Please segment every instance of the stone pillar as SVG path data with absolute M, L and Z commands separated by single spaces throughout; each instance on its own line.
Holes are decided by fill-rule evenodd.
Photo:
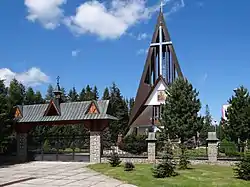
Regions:
M 27 144 L 27 133 L 17 133 L 17 156 L 19 161 L 23 162 L 27 161 L 27 151 L 28 153 Z
M 156 142 L 155 133 L 153 132 L 149 132 L 148 134 L 148 138 L 146 139 L 148 143 L 148 151 L 147 149 L 148 153 L 148 161 L 151 162 L 155 162 L 156 150 Z
M 216 132 L 208 132 L 208 136 L 207 140 L 208 146 L 208 161 L 211 162 L 217 162 L 218 150 L 218 138 L 216 136 Z
M 101 161 L 101 131 L 90 131 L 90 162 L 93 163 L 100 163 Z
M 123 137 L 123 135 L 121 134 L 119 134 L 117 140 L 117 146 L 119 146 L 122 141 Z

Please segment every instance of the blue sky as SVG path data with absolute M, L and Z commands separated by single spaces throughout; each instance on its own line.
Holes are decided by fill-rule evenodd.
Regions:
M 10 79 L 16 77 L 26 85 L 31 85 L 37 90 L 41 90 L 44 94 L 49 83 L 55 84 L 55 80 L 58 74 L 61 78 L 61 85 L 68 90 L 74 86 L 79 91 L 88 84 L 97 86 L 101 92 L 106 86 L 110 86 L 112 82 L 116 82 L 125 97 L 135 96 L 145 61 L 147 49 L 155 26 L 159 2 L 155 0 L 149 0 L 145 2 L 141 0 L 130 0 L 126 1 L 116 0 L 104 1 L 62 0 L 27 0 L 23 1 L 3 0 L 0 3 L 0 21 L 1 25 L 0 38 L 0 78 Z M 221 108 L 232 94 L 232 90 L 241 85 L 249 88 L 250 57 L 248 53 L 250 46 L 250 27 L 248 21 L 250 14 L 249 10 L 250 2 L 245 0 L 240 2 L 224 0 L 168 0 L 164 8 L 167 24 L 183 73 L 200 93 L 200 98 L 204 107 L 207 103 L 214 118 L 218 120 L 221 115 Z

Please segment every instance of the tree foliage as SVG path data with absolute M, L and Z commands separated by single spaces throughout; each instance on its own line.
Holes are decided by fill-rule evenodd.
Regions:
M 176 164 L 173 159 L 173 151 L 170 142 L 165 142 L 165 145 L 163 149 L 162 161 L 158 164 L 152 169 L 153 171 L 153 176 L 156 178 L 163 178 L 167 177 L 176 176 L 177 174 L 175 171 Z
M 197 132 L 200 127 L 200 118 L 198 115 L 201 105 L 200 101 L 197 97 L 199 93 L 193 87 L 186 79 L 178 78 L 168 89 L 166 92 L 167 94 L 166 100 L 163 111 L 162 120 L 162 124 L 164 125 L 164 129 L 166 129 L 165 133 L 169 134 L 170 138 L 176 138 L 176 137 L 180 138 L 182 144 L 186 140 L 194 136 Z
M 187 80 L 182 78 L 177 78 L 166 91 L 167 96 L 165 104 L 163 108 L 162 123 L 164 126 L 164 133 L 166 133 L 164 137 L 169 137 L 174 139 L 178 137 L 181 141 L 182 155 L 183 157 L 185 155 L 184 142 L 190 138 L 194 137 L 201 128 L 200 118 L 198 115 L 201 105 L 200 100 L 196 97 L 198 97 L 198 92 L 193 87 Z
M 235 94 L 228 100 L 230 106 L 228 108 L 226 114 L 227 119 L 225 127 L 226 132 L 227 132 L 230 137 L 231 141 L 238 142 L 238 138 L 239 138 L 241 142 L 245 142 L 248 138 L 249 140 L 250 132 L 249 134 L 250 128 L 250 98 L 248 90 L 242 86 L 241 87 L 235 90 Z

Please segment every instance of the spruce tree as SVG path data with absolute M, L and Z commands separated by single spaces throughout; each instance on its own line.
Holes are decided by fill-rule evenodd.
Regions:
M 210 113 L 209 106 L 207 105 L 206 104 L 205 115 L 203 119 L 202 130 L 201 128 L 200 135 L 200 139 L 203 145 L 204 144 L 206 143 L 207 136 L 209 131 L 210 132 L 214 131 L 214 129 L 212 125 L 212 117 Z
M 86 92 L 85 96 L 85 100 L 88 101 L 94 100 L 94 95 L 91 87 L 89 86 L 91 85 L 87 85 L 85 90 Z
M 47 93 L 45 97 L 45 100 L 48 101 L 52 99 L 54 94 L 53 95 L 53 90 L 54 90 L 52 85 L 50 83 L 47 89 Z
M 11 123 L 10 124 L 11 120 L 9 114 L 8 102 L 7 97 L 8 92 L 6 86 L 5 88 L 4 81 L 2 80 L 0 80 L 0 153 L 2 153 L 6 151 L 7 146 L 9 143 L 9 138 L 12 132 Z
M 78 94 L 74 86 L 71 90 L 70 88 L 69 94 L 68 94 L 70 98 L 70 101 L 73 102 L 78 101 Z
M 36 100 L 35 95 L 35 93 L 32 87 L 28 87 L 28 88 L 25 94 L 25 100 L 24 104 L 31 105 L 31 104 L 35 104 L 35 98 Z
M 86 95 L 86 93 L 85 88 L 83 88 L 80 93 L 79 97 L 79 101 L 85 101 Z
M 107 86 L 104 90 L 102 98 L 102 100 L 109 100 L 110 98 L 109 88 L 108 90 Z
M 127 104 L 125 100 L 121 94 L 120 90 L 114 82 L 110 88 L 110 114 L 118 118 L 118 120 L 117 121 L 113 121 L 111 122 L 109 130 L 110 130 L 111 138 L 112 142 L 116 142 L 118 134 L 125 134 L 125 133 L 127 129 L 129 119 L 128 112 L 128 108 Z
M 25 95 L 25 89 L 24 85 L 20 83 L 15 79 L 13 79 L 10 83 L 10 85 L 8 91 L 8 95 L 9 107 L 11 108 L 17 105 L 20 105 L 24 103 Z
M 238 141 L 238 137 L 239 139 L 241 144 L 245 143 L 246 140 L 249 139 L 250 123 L 250 98 L 248 90 L 245 87 L 241 86 L 241 87 L 235 90 L 235 94 L 230 98 L 228 102 L 230 106 L 228 107 L 226 115 L 227 119 L 225 127 L 225 129 L 229 135 L 231 140 L 233 140 L 236 144 Z
M 185 79 L 181 78 L 177 78 L 168 88 L 166 92 L 167 95 L 164 107 L 163 106 L 162 124 L 164 127 L 166 133 L 165 137 L 176 138 L 176 137 L 180 138 L 181 144 L 182 156 L 186 155 L 185 154 L 185 147 L 184 142 L 190 138 L 196 135 L 199 128 L 200 122 L 200 118 L 197 113 L 200 111 L 201 105 L 200 101 L 197 97 L 198 93 L 189 82 Z
M 35 96 L 35 104 L 43 104 L 44 102 L 44 100 L 40 91 L 36 91 Z
M 130 116 L 135 102 L 135 101 L 133 97 L 129 99 L 129 114 Z
M 99 95 L 98 90 L 96 86 L 94 86 L 93 91 L 93 98 L 94 100 L 98 100 L 99 99 Z

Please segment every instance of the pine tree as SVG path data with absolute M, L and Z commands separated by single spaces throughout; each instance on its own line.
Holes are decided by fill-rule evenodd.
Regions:
M 196 135 L 199 128 L 200 123 L 198 113 L 201 107 L 200 101 L 197 97 L 199 93 L 193 87 L 187 80 L 182 78 L 177 78 L 166 91 L 167 97 L 163 108 L 162 123 L 164 125 L 164 129 L 166 129 L 165 133 L 168 133 L 164 136 L 166 137 L 169 135 L 170 138 L 176 138 L 176 137 L 180 138 L 181 143 L 182 155 L 185 155 L 184 142 L 190 138 Z
M 236 143 L 238 142 L 238 137 L 240 141 L 240 143 L 245 143 L 246 140 L 249 139 L 250 133 L 249 135 L 250 127 L 250 98 L 248 90 L 242 86 L 241 87 L 235 90 L 235 94 L 228 100 L 230 106 L 228 107 L 226 115 L 227 117 L 227 122 L 226 120 L 227 125 L 225 125 L 226 130 L 232 140 Z
M 126 130 L 127 130 L 129 118 L 128 113 L 128 107 L 126 102 L 123 98 L 121 94 L 120 90 L 116 85 L 114 82 L 110 88 L 110 114 L 118 118 L 118 120 L 117 121 L 113 121 L 111 122 L 109 130 L 110 130 L 111 138 L 112 142 L 116 142 L 118 134 L 125 134 Z
M 69 92 L 69 94 L 68 94 L 70 98 L 70 101 L 73 102 L 78 101 L 78 94 L 74 86 Z
M 109 100 L 110 98 L 109 89 L 106 87 L 104 90 L 102 98 L 102 100 Z
M 35 96 L 35 104 L 43 104 L 44 102 L 44 100 L 40 91 L 36 91 Z
M 20 105 L 24 103 L 25 95 L 25 87 L 15 79 L 13 79 L 10 83 L 10 85 L 8 91 L 8 95 L 9 107 L 11 108 L 17 105 Z
M 204 123 L 202 124 L 202 128 L 200 132 L 200 139 L 203 145 L 204 144 L 206 143 L 207 136 L 209 131 L 210 132 L 214 131 L 214 129 L 212 125 L 212 117 L 210 113 L 209 107 L 210 106 L 206 105 L 205 115 L 204 117 L 204 121 L 203 119 Z
M 46 97 L 45 95 L 45 100 L 48 101 L 52 99 L 54 95 L 53 93 L 53 89 L 54 90 L 52 85 L 50 84 L 48 87 Z
M 96 86 L 94 86 L 93 93 L 93 98 L 94 100 L 98 100 L 99 99 L 99 95 L 98 90 Z
M 168 177 L 175 176 L 178 174 L 173 170 L 175 170 L 176 164 L 173 160 L 173 151 L 170 142 L 165 142 L 165 145 L 163 149 L 162 161 L 153 168 L 153 176 L 156 178 L 163 178 Z
M 2 80 L 0 80 L 0 153 L 5 152 L 8 144 L 9 142 L 9 136 L 11 135 L 12 131 L 11 125 L 10 121 L 11 122 L 9 114 L 8 102 L 7 97 L 8 92 L 6 86 L 5 88 L 4 81 Z
M 87 85 L 85 91 L 86 89 L 85 100 L 88 101 L 94 100 L 94 95 L 91 87 L 89 86 L 91 85 Z
M 86 93 L 85 88 L 83 88 L 80 93 L 79 97 L 79 101 L 85 101 L 86 95 Z
M 25 94 L 25 100 L 24 104 L 28 105 L 35 104 L 35 98 L 36 100 L 35 95 L 35 93 L 32 87 L 28 87 L 28 88 Z
M 129 99 L 129 114 L 130 116 L 135 102 L 135 101 L 133 97 Z
M 61 87 L 61 91 L 62 93 L 61 97 L 63 102 L 66 102 L 70 99 L 67 97 L 67 95 L 66 91 L 64 87 Z

